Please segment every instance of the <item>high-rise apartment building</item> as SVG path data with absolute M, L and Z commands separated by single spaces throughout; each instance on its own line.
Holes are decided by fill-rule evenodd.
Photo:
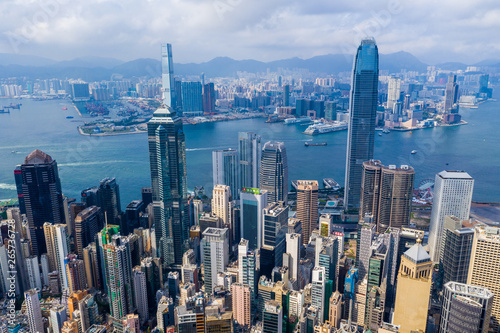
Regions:
M 151 174 L 153 193 L 153 204 L 156 239 L 157 255 L 162 258 L 166 265 L 177 264 L 182 264 L 182 255 L 188 249 L 189 221 L 187 198 L 186 161 L 185 138 L 181 119 L 169 105 L 164 105 L 155 111 L 152 118 L 148 123 L 148 136 Z
M 23 198 L 27 215 L 32 251 L 33 255 L 39 256 L 48 251 L 45 243 L 43 226 L 45 222 L 56 223 L 63 223 L 65 219 L 61 186 L 58 171 L 57 163 L 47 154 L 37 149 L 26 157 L 23 164 L 15 170 L 15 177 L 17 184 L 18 196 Z
M 491 314 L 492 322 L 489 328 L 494 331 L 498 331 L 500 327 L 500 297 L 497 298 L 496 295 L 500 295 L 500 269 L 500 228 L 492 227 L 476 226 L 474 232 L 474 237 L 472 247 L 467 284 L 486 288 L 495 295 L 493 302 Z
M 228 264 L 229 258 L 228 250 L 229 246 L 229 232 L 227 228 L 209 228 L 203 232 L 202 246 L 204 270 L 205 292 L 212 295 L 213 289 L 217 283 L 217 274 L 224 271 Z
M 395 77 L 391 77 L 388 82 L 388 86 L 387 105 L 387 109 L 388 109 L 392 110 L 395 103 L 399 100 L 400 100 L 401 86 L 401 79 Z
M 242 238 L 238 246 L 238 283 L 249 286 L 250 290 L 250 299 L 252 310 L 256 307 L 257 303 L 256 295 L 257 293 L 258 271 L 256 271 L 257 265 L 257 260 L 255 251 L 250 251 L 249 246 L 249 241 Z
M 103 245 L 105 270 L 110 308 L 111 316 L 117 320 L 121 320 L 126 315 L 134 311 L 133 292 L 132 266 L 131 251 L 129 242 L 127 237 L 114 234 L 111 238 L 111 242 Z
M 485 333 L 489 331 L 491 314 L 494 295 L 487 288 L 450 281 L 444 285 L 443 292 L 441 313 L 439 329 L 440 332 L 466 332 Z
M 325 284 L 326 280 L 325 275 L 325 267 L 315 267 L 312 272 L 312 276 L 311 301 L 311 305 L 318 309 L 318 320 L 320 323 L 323 322 L 323 312 L 325 301 Z
M 246 326 L 250 327 L 251 323 L 251 294 L 250 287 L 247 285 L 239 283 L 234 283 L 231 285 L 232 305 L 232 309 L 234 318 L 240 326 Z
M 50 310 L 50 326 L 52 330 L 52 332 L 56 333 L 60 333 L 63 326 L 63 324 L 68 318 L 67 319 L 66 307 L 62 305 L 54 305 Z
M 400 325 L 400 332 L 404 333 L 419 330 L 425 331 L 427 324 L 427 317 L 432 279 L 432 271 L 433 263 L 429 255 L 418 241 L 414 246 L 404 253 L 402 257 L 398 277 L 393 324 Z
M 44 326 L 42 319 L 42 309 L 41 311 L 39 296 L 38 291 L 34 289 L 30 289 L 24 293 L 25 302 L 26 306 L 26 313 L 28 318 L 28 322 L 30 330 L 30 332 L 35 333 L 45 333 Z
M 362 40 L 355 57 L 352 78 L 350 97 L 350 118 L 348 130 L 344 206 L 348 209 L 357 209 L 359 206 L 362 175 L 362 163 L 373 158 L 376 115 L 378 96 L 378 75 L 379 71 L 378 50 L 374 38 Z
M 441 251 L 445 216 L 452 215 L 456 216 L 460 220 L 469 220 L 470 208 L 474 183 L 474 179 L 467 173 L 463 171 L 442 171 L 436 175 L 434 189 L 434 196 L 429 231 L 429 237 L 428 244 L 432 260 L 436 263 L 440 261 L 442 252 Z
M 238 151 L 233 149 L 227 149 L 225 150 L 217 150 L 212 152 L 213 178 L 213 186 L 222 185 L 226 185 L 230 187 L 231 191 L 232 198 L 235 200 L 239 199 L 240 184 L 239 167 L 239 158 Z
M 287 204 L 288 188 L 288 166 L 286 150 L 284 143 L 282 142 L 269 141 L 265 143 L 262 149 L 261 163 L 260 165 L 259 188 L 268 191 L 268 201 L 273 202 L 283 201 Z
M 86 276 L 84 261 L 80 259 L 76 259 L 76 255 L 70 255 L 65 266 L 68 281 L 68 285 L 70 293 L 75 292 L 79 290 L 86 290 L 88 287 L 87 283 Z
M 259 168 L 261 164 L 261 156 L 262 152 L 261 141 L 261 137 L 255 133 L 247 132 L 239 132 L 238 137 L 239 143 L 238 150 L 239 158 L 240 186 L 243 188 L 259 188 Z
M 374 221 L 377 225 L 377 232 L 383 232 L 389 227 L 395 227 L 399 228 L 408 226 L 411 218 L 411 209 L 413 194 L 413 186 L 415 174 L 414 168 L 404 165 L 398 168 L 395 165 L 383 166 L 380 161 L 373 160 L 363 162 L 362 173 L 361 192 L 359 212 L 361 221 L 367 214 L 373 216 Z
M 134 299 L 134 303 L 140 318 L 141 323 L 143 323 L 149 318 L 148 313 L 148 299 L 146 281 L 146 273 L 142 271 L 140 265 L 133 268 L 132 276 L 133 274 Z
M 263 209 L 268 206 L 267 191 L 256 188 L 244 188 L 240 193 L 240 207 L 241 211 L 240 218 L 240 228 L 241 238 L 248 240 L 250 248 L 255 250 L 258 249 L 262 246 L 263 222 Z
M 302 223 L 302 241 L 304 245 L 307 245 L 312 232 L 316 227 L 318 222 L 318 182 L 316 181 L 299 180 L 297 183 L 297 217 Z
M 67 234 L 67 226 L 64 224 L 51 224 L 47 222 L 43 226 L 48 254 L 50 267 L 52 271 L 57 271 L 59 275 L 59 280 L 63 289 L 68 287 L 68 281 L 66 267 L 65 268 L 66 258 L 69 252 L 69 240 Z
M 28 276 L 29 286 L 32 289 L 36 289 L 37 287 L 40 291 L 42 288 L 42 284 L 41 280 L 39 264 L 38 257 L 36 256 L 32 256 L 25 258 L 25 264 L 27 276 Z M 8 290 L 7 288 L 6 291 Z

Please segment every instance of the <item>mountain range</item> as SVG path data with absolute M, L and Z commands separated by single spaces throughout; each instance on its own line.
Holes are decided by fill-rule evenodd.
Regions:
M 96 57 L 80 57 L 72 60 L 58 61 L 36 56 L 0 53 L 0 78 L 17 77 L 27 77 L 32 79 L 67 78 L 79 78 L 86 81 L 110 80 L 111 78 L 152 77 L 157 77 L 161 75 L 161 60 L 146 58 L 138 59 L 126 62 L 114 58 Z M 176 75 L 184 76 L 199 75 L 204 72 L 206 77 L 236 76 L 238 72 L 261 73 L 268 70 L 275 71 L 279 69 L 305 69 L 313 73 L 324 74 L 333 74 L 352 71 L 353 55 L 329 54 L 313 57 L 308 59 L 292 58 L 266 62 L 254 60 L 237 60 L 227 57 L 218 57 L 204 63 L 174 63 L 174 71 Z M 403 69 L 410 71 L 425 72 L 428 66 L 413 55 L 407 52 L 402 51 L 394 53 L 380 55 L 380 70 L 386 70 L 390 73 L 398 73 Z M 465 69 L 469 65 L 456 62 L 446 62 L 435 66 L 447 70 L 454 70 Z M 488 59 L 472 65 L 479 66 L 500 67 L 500 60 Z

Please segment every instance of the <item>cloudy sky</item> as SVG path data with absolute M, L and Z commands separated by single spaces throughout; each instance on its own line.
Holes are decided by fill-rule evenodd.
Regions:
M 0 53 L 32 54 L 61 60 L 84 56 L 102 56 L 128 60 L 144 57 L 159 58 L 160 42 L 173 43 L 174 61 L 182 63 L 207 61 L 217 56 L 227 56 L 237 59 L 254 59 L 266 61 L 294 57 L 309 58 L 313 56 L 331 53 L 353 53 L 361 38 L 370 34 L 376 38 L 381 54 L 405 50 L 415 55 L 421 60 L 430 64 L 449 61 L 458 61 L 471 64 L 481 60 L 500 57 L 500 8 L 498 0 L 421 0 L 417 1 L 395 0 L 176 0 L 0 0 Z

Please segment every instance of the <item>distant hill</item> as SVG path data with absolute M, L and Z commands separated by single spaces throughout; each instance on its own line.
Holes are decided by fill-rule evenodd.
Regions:
M 71 60 L 57 62 L 53 60 L 40 57 L 12 54 L 0 54 L 0 77 L 24 76 L 32 78 L 80 78 L 87 81 L 109 80 L 113 78 L 150 77 L 157 77 L 161 75 L 161 63 L 159 59 L 142 58 L 126 62 L 113 58 L 97 57 L 82 57 Z M 206 77 L 229 76 L 236 76 L 238 72 L 260 73 L 268 71 L 275 71 L 279 68 L 288 69 L 305 69 L 313 73 L 322 74 L 334 74 L 351 71 L 353 64 L 353 55 L 335 54 L 330 54 L 313 57 L 308 59 L 292 58 L 266 62 L 248 59 L 244 60 L 237 60 L 227 57 L 218 57 L 206 62 L 198 63 L 174 63 L 174 71 L 176 75 L 184 76 L 199 75 L 204 72 Z M 426 71 L 428 65 L 424 63 L 408 52 L 401 51 L 394 53 L 380 55 L 380 70 L 386 70 L 390 73 L 398 73 L 402 70 L 422 72 Z M 466 64 L 455 62 L 449 62 L 437 65 L 437 67 L 448 70 L 466 69 Z M 489 59 L 476 64 L 478 66 L 500 66 L 500 60 Z

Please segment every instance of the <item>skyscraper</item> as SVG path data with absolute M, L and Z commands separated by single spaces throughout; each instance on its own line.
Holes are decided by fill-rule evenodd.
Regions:
M 140 265 L 133 268 L 132 276 L 133 274 L 134 296 L 134 303 L 140 318 L 141 323 L 144 323 L 148 318 L 148 303 L 146 281 L 146 273 L 142 271 Z
M 344 205 L 346 209 L 358 208 L 360 198 L 362 171 L 362 163 L 373 158 L 376 115 L 378 96 L 378 74 L 379 70 L 378 59 L 378 49 L 374 39 L 363 39 L 359 47 L 354 62 L 350 98 L 350 118 L 348 132 L 345 185 Z
M 239 283 L 234 283 L 231 285 L 232 303 L 232 308 L 235 321 L 237 321 L 240 326 L 251 326 L 251 296 L 250 287 L 247 285 Z
M 405 227 L 409 225 L 411 216 L 411 207 L 413 195 L 414 172 L 413 168 L 403 164 L 399 169 L 396 165 L 383 166 L 380 161 L 373 160 L 363 162 L 360 204 L 360 221 L 364 218 L 366 214 L 372 215 L 377 227 L 377 232 L 383 232 L 389 227 Z
M 401 85 L 401 79 L 395 77 L 391 77 L 388 82 L 388 86 L 387 105 L 387 109 L 393 110 L 393 107 L 396 102 L 400 99 Z
M 308 245 L 310 237 L 318 222 L 318 181 L 311 181 L 299 180 L 297 183 L 297 217 L 302 223 L 302 241 L 304 245 Z
M 432 268 L 433 264 L 431 258 L 422 246 L 419 241 L 414 246 L 404 253 L 401 259 L 401 263 L 398 278 L 394 316 L 393 323 L 397 325 L 401 325 L 400 332 L 408 332 L 415 331 L 419 329 L 425 332 L 427 324 L 427 317 L 432 278 Z
M 259 188 L 259 169 L 261 162 L 261 138 L 257 134 L 249 132 L 239 132 L 239 149 L 238 147 L 240 170 L 240 187 Z
M 58 271 L 59 276 L 59 280 L 63 288 L 63 289 L 68 287 L 67 271 L 65 266 L 66 262 L 66 258 L 69 252 L 69 240 L 67 234 L 67 226 L 64 224 L 51 224 L 47 222 L 43 226 L 44 233 L 48 251 L 50 267 L 52 271 Z
M 76 252 L 81 259 L 83 256 L 83 249 L 90 243 L 94 240 L 96 235 L 104 226 L 104 215 L 100 207 L 92 206 L 85 209 L 76 216 L 75 221 L 75 243 Z M 108 222 L 109 220 L 109 214 L 108 216 Z
M 229 245 L 228 228 L 221 229 L 219 228 L 209 228 L 203 232 L 202 246 L 204 270 L 205 288 L 205 292 L 211 295 L 217 282 L 217 274 L 220 272 L 224 272 L 229 260 L 229 256 L 228 251 Z
M 195 81 L 191 82 L 187 81 L 183 81 L 181 84 L 182 100 L 182 115 L 186 115 L 190 112 L 202 113 L 203 111 L 202 86 L 201 82 Z
M 50 156 L 40 150 L 36 149 L 26 157 L 24 163 L 21 165 L 20 170 L 22 177 L 15 177 L 16 181 L 22 181 L 22 184 L 17 184 L 18 191 L 22 189 L 21 193 L 18 192 L 18 196 L 23 196 L 28 222 L 33 254 L 37 256 L 47 252 L 47 248 L 45 243 L 43 226 L 45 222 L 58 223 L 63 223 L 65 219 L 61 186 L 56 161 Z M 15 172 L 20 173 L 17 169 Z
M 232 205 L 231 194 L 232 194 L 230 186 L 224 185 L 216 185 L 213 190 L 212 205 L 212 214 L 220 218 L 224 225 L 231 225 Z
M 493 302 L 491 314 L 492 322 L 489 328 L 498 333 L 500 326 L 500 297 L 495 297 L 500 294 L 500 284 L 497 282 L 500 281 L 500 228 L 492 227 L 475 226 L 474 235 L 467 284 L 486 288 L 495 295 Z
M 238 151 L 233 149 L 227 149 L 225 150 L 217 150 L 212 152 L 213 176 L 213 186 L 220 185 L 226 185 L 230 187 L 231 191 L 232 198 L 235 200 L 239 199 L 240 184 L 239 167 L 239 158 Z
M 52 332 L 57 333 L 61 332 L 62 327 L 64 322 L 68 319 L 65 306 L 61 305 L 54 305 L 50 310 L 50 325 L 52 329 Z
M 29 284 L 30 288 L 33 289 L 37 288 L 41 290 L 42 289 L 42 285 L 41 281 L 39 264 L 38 257 L 36 256 L 32 256 L 25 258 L 25 261 Z M 6 291 L 8 290 L 7 288 Z
M 263 314 L 263 326 L 262 333 L 274 333 L 283 331 L 283 308 L 278 301 L 270 300 L 265 303 Z
M 429 238 L 428 243 L 432 260 L 437 263 L 440 259 L 442 244 L 444 217 L 448 215 L 453 215 L 462 220 L 469 220 L 470 208 L 474 183 L 474 179 L 467 173 L 463 171 L 442 171 L 436 175 L 434 189 L 434 196 L 429 231 Z
M 177 264 L 182 264 L 182 255 L 187 249 L 187 245 L 189 229 L 189 219 L 187 197 L 186 162 L 185 138 L 181 119 L 169 105 L 164 105 L 155 111 L 152 118 L 148 123 L 148 136 L 153 197 L 153 204 L 157 247 L 159 252 L 158 256 L 162 257 L 166 265 Z
M 440 332 L 468 332 L 485 333 L 489 331 L 491 313 L 494 296 L 487 288 L 454 282 L 449 282 L 444 285 L 443 292 L 441 313 L 439 329 Z
M 325 267 L 315 267 L 312 272 L 312 277 L 311 300 L 311 305 L 318 309 L 318 318 L 319 322 L 323 322 L 324 307 L 325 301 Z
M 68 285 L 70 293 L 75 292 L 79 290 L 86 290 L 88 286 L 87 285 L 85 268 L 84 261 L 80 259 L 76 259 L 76 255 L 68 255 L 72 257 L 70 258 L 66 264 L 65 268 L 68 281 Z
M 215 108 L 216 96 L 214 87 L 214 83 L 206 83 L 208 84 L 203 84 L 203 109 L 204 113 L 208 113 L 208 114 L 216 112 Z
M 98 195 L 98 201 L 102 210 L 106 213 L 107 217 L 107 223 L 112 224 L 120 225 L 123 235 L 128 235 L 128 227 L 124 230 L 123 230 L 126 226 L 126 221 L 122 221 L 121 216 L 121 206 L 119 188 L 115 178 L 110 178 L 108 177 L 101 180 L 97 193 Z
M 128 314 L 134 311 L 133 292 L 132 263 L 130 245 L 126 236 L 113 235 L 110 243 L 103 245 L 105 270 L 110 308 L 111 316 L 119 321 Z
M 241 240 L 238 246 L 238 282 L 245 285 L 249 286 L 250 290 L 250 299 L 252 310 L 256 307 L 256 294 L 258 275 L 258 271 L 256 271 L 257 258 L 255 252 L 249 250 L 248 240 L 242 239 Z
M 44 326 L 42 319 L 42 313 L 40 305 L 39 297 L 38 293 L 34 288 L 25 292 L 24 295 L 26 307 L 26 310 L 30 332 L 35 333 L 45 333 Z
M 172 52 L 172 48 L 171 44 L 161 44 L 162 70 L 162 82 L 163 100 L 163 104 L 175 108 L 176 106 L 176 92 L 174 82 L 174 74 Z
M 260 165 L 259 188 L 268 191 L 268 202 L 274 202 L 283 201 L 287 204 L 288 190 L 288 167 L 286 150 L 283 142 L 270 141 L 265 143 L 262 149 L 261 163 Z
M 446 85 L 445 98 L 445 102 L 444 109 L 445 113 L 458 113 L 458 106 L 456 105 L 458 101 L 458 97 L 459 87 L 456 82 L 456 75 L 451 74 L 448 78 L 448 81 Z
M 269 204 L 263 211 L 263 219 L 262 238 L 260 252 L 260 261 L 261 275 L 265 275 L 269 278 L 271 278 L 271 274 L 274 267 L 281 267 L 283 262 L 283 255 L 285 252 L 286 247 L 285 240 L 288 227 L 288 207 L 282 201 Z
M 240 194 L 240 199 L 241 215 L 240 224 L 241 238 L 248 240 L 249 248 L 254 250 L 258 249 L 262 246 L 263 220 L 263 210 L 267 205 L 268 202 L 267 197 L 267 191 L 254 188 L 243 188 L 243 190 Z

